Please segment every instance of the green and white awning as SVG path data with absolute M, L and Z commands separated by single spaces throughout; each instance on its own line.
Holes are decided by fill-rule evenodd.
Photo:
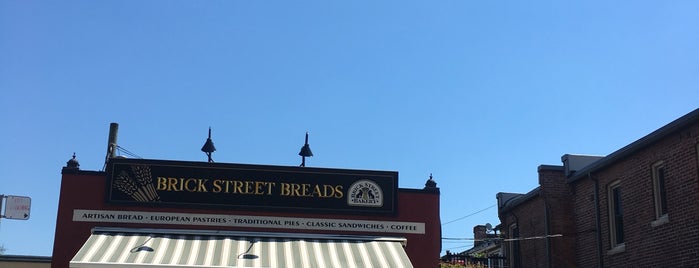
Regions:
M 81 268 L 112 267 L 116 268 L 131 267 L 180 267 L 286 267 L 291 268 L 326 267 L 330 268 L 343 267 L 367 268 L 372 267 L 389 267 L 394 268 L 413 267 L 403 248 L 406 239 L 362 236 L 349 236 L 298 234 L 237 232 L 182 230 L 94 228 L 93 233 L 70 262 L 70 268 Z

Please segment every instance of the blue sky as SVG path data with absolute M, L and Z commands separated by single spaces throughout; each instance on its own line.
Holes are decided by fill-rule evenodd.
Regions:
M 118 144 L 144 158 L 207 161 L 200 149 L 211 126 L 217 150 L 213 158 L 218 162 L 298 166 L 300 160 L 297 154 L 307 130 L 315 157 L 307 159 L 307 166 L 398 171 L 400 188 L 422 188 L 431 172 L 441 190 L 441 218 L 446 223 L 495 205 L 497 192 L 527 192 L 537 186 L 537 165 L 558 164 L 565 153 L 606 155 L 699 107 L 699 1 L 635 1 L 631 3 L 599 1 L 116 1 L 62 1 L 0 0 L 0 194 L 30 196 L 33 202 L 30 220 L 0 220 L 0 243 L 8 254 L 51 256 L 52 252 L 61 169 L 75 152 L 83 170 L 100 170 L 103 165 L 110 122 L 120 123 Z M 471 238 L 473 225 L 498 222 L 497 208 L 492 208 L 443 226 L 443 237 Z M 442 250 L 460 251 L 470 248 L 472 242 L 444 243 Z

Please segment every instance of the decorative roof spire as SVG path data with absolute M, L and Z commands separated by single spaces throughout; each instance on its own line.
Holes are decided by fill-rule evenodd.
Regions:
M 305 143 L 301 149 L 299 153 L 299 154 L 302 158 L 302 162 L 300 166 L 303 167 L 305 167 L 305 157 L 311 157 L 314 155 L 313 154 L 308 143 L 308 136 L 309 134 L 310 133 L 306 132 L 305 137 Z
M 211 127 L 209 127 L 208 137 L 205 143 L 201 149 L 201 151 L 205 152 L 208 158 L 208 162 L 210 163 L 214 162 L 211 155 L 216 149 L 211 138 Z
M 71 159 L 67 161 L 66 166 L 65 168 L 69 169 L 73 169 L 78 170 L 80 165 L 78 161 L 76 160 L 76 156 L 75 152 L 74 152 Z
M 431 172 L 428 180 L 427 180 L 425 184 L 425 188 L 423 189 L 432 189 L 437 188 L 437 184 L 433 179 L 432 173 Z

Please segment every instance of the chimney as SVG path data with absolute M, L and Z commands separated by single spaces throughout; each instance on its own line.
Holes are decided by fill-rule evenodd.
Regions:
M 474 247 L 477 247 L 482 244 L 485 243 L 485 239 L 487 238 L 487 229 L 485 225 L 477 225 L 473 227 L 474 239 Z
M 561 157 L 561 161 L 563 162 L 565 175 L 566 177 L 570 177 L 572 175 L 577 171 L 581 170 L 587 166 L 591 164 L 604 157 L 604 156 L 577 155 L 570 154 L 566 154 Z

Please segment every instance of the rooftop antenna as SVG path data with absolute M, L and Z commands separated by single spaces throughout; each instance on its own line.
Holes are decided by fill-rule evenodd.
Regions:
M 211 127 L 209 127 L 208 136 L 208 137 L 205 143 L 201 149 L 201 151 L 205 152 L 208 158 L 208 162 L 211 163 L 213 163 L 214 162 L 211 155 L 216 149 L 211 138 Z
M 299 153 L 299 154 L 302 158 L 302 162 L 300 166 L 303 167 L 305 167 L 305 158 L 307 157 L 311 157 L 314 155 L 313 154 L 308 143 L 308 137 L 309 133 L 307 132 L 306 131 L 305 138 L 305 143 L 301 149 Z

